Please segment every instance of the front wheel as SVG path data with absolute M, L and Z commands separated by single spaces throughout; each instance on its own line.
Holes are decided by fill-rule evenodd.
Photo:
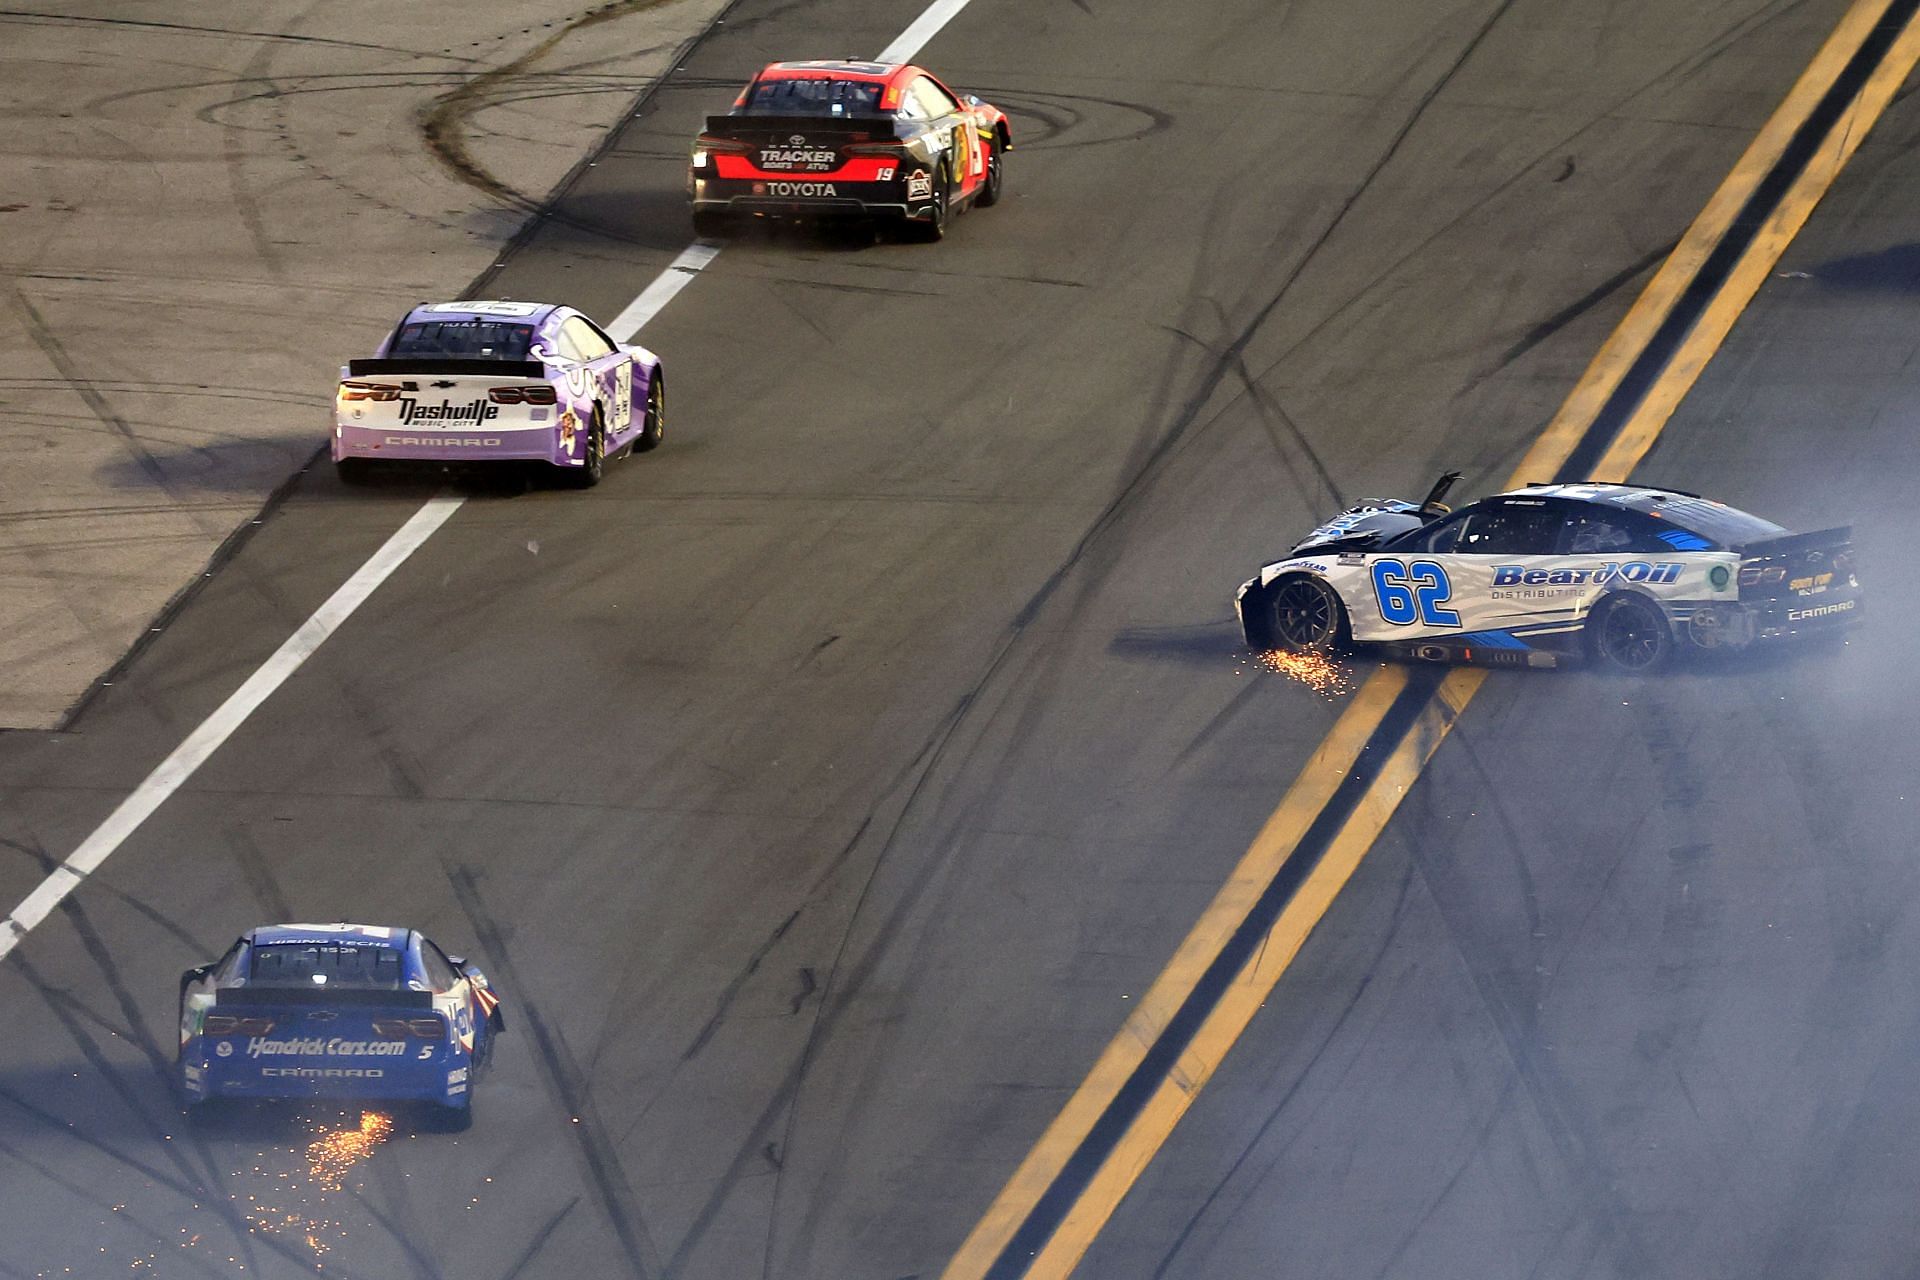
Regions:
M 1334 590 L 1319 578 L 1301 575 L 1283 579 L 1271 589 L 1267 632 L 1275 648 L 1302 652 L 1337 652 L 1348 647 L 1350 634 L 1345 609 Z
M 1601 603 L 1587 623 L 1590 648 L 1595 659 L 1611 669 L 1626 673 L 1645 673 L 1657 670 L 1670 660 L 1674 649 L 1673 631 L 1665 615 L 1657 604 L 1638 594 L 1621 593 Z
M 1004 161 L 1001 148 L 997 140 L 985 145 L 987 174 L 976 201 L 979 207 L 986 208 L 998 203 L 1002 193 Z
M 664 433 L 664 417 L 665 407 L 664 382 L 660 370 L 656 368 L 650 375 L 643 428 L 631 445 L 632 452 L 644 452 L 652 450 L 660 444 Z

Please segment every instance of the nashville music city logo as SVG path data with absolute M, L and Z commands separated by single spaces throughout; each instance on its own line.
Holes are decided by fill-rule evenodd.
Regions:
M 416 422 L 465 423 L 478 424 L 500 417 L 500 407 L 483 398 L 462 404 L 456 404 L 444 399 L 437 403 L 423 403 L 412 397 L 403 396 L 400 400 L 400 418 L 403 425 L 411 425 Z

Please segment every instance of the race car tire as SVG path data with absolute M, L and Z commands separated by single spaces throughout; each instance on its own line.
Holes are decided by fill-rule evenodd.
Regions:
M 473 1105 L 470 1094 L 466 1105 L 455 1106 L 432 1103 L 425 1104 L 423 1126 L 434 1132 L 445 1133 L 462 1133 L 470 1130 L 473 1119 Z
M 337 460 L 334 464 L 336 474 L 342 483 L 351 486 L 360 486 L 371 482 L 374 466 L 369 458 L 346 458 Z
M 595 406 L 585 444 L 585 465 L 569 472 L 569 478 L 574 487 L 584 489 L 596 486 L 604 476 L 605 462 L 605 434 L 601 411 Z
M 650 379 L 643 427 L 630 446 L 631 452 L 637 453 L 650 451 L 658 446 L 663 438 L 665 405 L 664 380 L 660 370 L 655 369 Z
M 944 238 L 950 213 L 951 184 L 943 165 L 935 190 L 930 210 L 931 216 L 922 221 L 915 221 L 907 223 L 912 238 L 923 243 L 935 243 Z
M 985 145 L 987 174 L 976 201 L 979 207 L 984 208 L 997 204 L 1001 198 L 1004 175 L 1004 164 L 1001 148 L 997 139 Z
M 697 237 L 705 239 L 721 239 L 726 237 L 731 227 L 731 222 L 727 215 L 715 210 L 695 210 L 692 215 L 693 229 Z
M 1319 578 L 1301 573 L 1279 579 L 1269 588 L 1267 596 L 1267 632 L 1273 647 L 1298 652 L 1334 653 L 1344 651 L 1351 643 L 1350 627 L 1345 608 L 1334 590 Z
M 1620 673 L 1639 674 L 1657 671 L 1671 659 L 1675 645 L 1672 627 L 1659 605 L 1638 593 L 1621 592 L 1604 601 L 1593 611 L 1586 625 L 1586 634 L 1591 655 L 1601 665 Z

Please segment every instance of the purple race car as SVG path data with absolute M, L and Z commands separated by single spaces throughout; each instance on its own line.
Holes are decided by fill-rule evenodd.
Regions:
M 577 310 L 552 304 L 504 301 L 425 304 L 411 310 L 371 359 L 355 360 L 342 370 L 331 455 L 343 480 L 360 481 L 374 462 L 391 460 L 451 464 L 508 460 L 534 461 L 560 468 L 581 488 L 599 483 L 608 456 L 650 450 L 660 442 L 664 427 L 664 386 L 660 358 L 643 348 L 620 345 Z

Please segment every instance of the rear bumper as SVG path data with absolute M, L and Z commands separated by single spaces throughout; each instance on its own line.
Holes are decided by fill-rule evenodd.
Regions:
M 902 219 L 931 217 L 931 201 L 909 202 L 902 182 L 872 183 L 809 179 L 797 175 L 795 180 L 694 177 L 690 184 L 691 206 L 696 213 L 773 217 L 798 220 L 873 219 L 881 218 Z
M 1787 643 L 1843 633 L 1863 621 L 1864 599 L 1856 590 L 1801 598 L 1760 598 L 1671 609 L 1677 635 L 1703 649 L 1740 649 L 1751 645 Z
M 274 1100 L 321 1098 L 354 1098 L 432 1102 L 450 1106 L 466 1106 L 470 1088 L 471 1064 L 469 1055 L 457 1045 L 438 1046 L 429 1060 L 410 1056 L 361 1060 L 307 1056 L 252 1060 L 242 1052 L 224 1059 L 190 1044 L 179 1060 L 180 1083 L 187 1098 L 196 1102 L 224 1098 Z
M 334 462 L 355 459 L 426 462 L 452 465 L 504 461 L 535 461 L 558 467 L 584 466 L 583 459 L 574 456 L 578 441 L 566 442 L 556 427 L 491 429 L 485 428 L 432 430 L 368 427 L 337 423 L 330 450 Z

